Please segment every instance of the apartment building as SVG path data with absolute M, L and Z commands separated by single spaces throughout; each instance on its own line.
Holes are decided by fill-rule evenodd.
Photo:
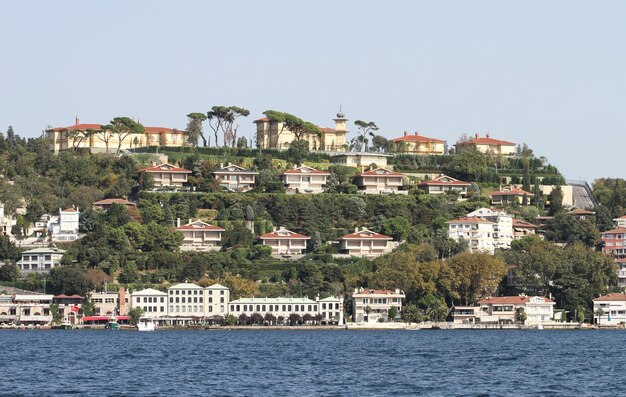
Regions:
M 406 297 L 403 291 L 398 289 L 392 290 L 379 290 L 373 289 L 359 288 L 354 290 L 352 295 L 353 301 L 353 321 L 358 323 L 365 322 L 376 322 L 381 318 L 387 319 L 388 312 L 391 307 L 395 307 L 399 314 L 402 309 L 403 302 Z

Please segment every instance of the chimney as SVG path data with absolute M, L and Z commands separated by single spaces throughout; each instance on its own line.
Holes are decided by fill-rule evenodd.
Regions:
M 75 119 L 75 125 L 79 125 L 80 124 L 80 120 L 78 116 L 78 114 Z
M 407 131 L 404 131 L 404 135 L 405 137 L 409 134 L 408 133 Z
M 488 132 L 486 135 L 486 138 L 490 138 L 490 134 Z
M 276 232 L 277 228 L 276 230 L 276 227 L 273 227 L 273 232 Z
M 479 139 L 479 135 L 477 132 L 475 135 L 476 140 L 478 137 Z
M 354 228 L 356 229 L 354 231 L 356 234 L 359 230 L 359 227 L 358 226 Z
M 220 169 L 224 168 L 224 164 L 222 163 L 220 163 Z
M 192 222 L 192 218 L 189 219 L 189 224 L 193 223 Z
M 177 218 L 176 223 L 176 227 L 180 227 L 180 218 Z
M 419 136 L 419 132 L 417 131 L 415 131 L 414 134 L 415 136 Z
M 125 292 L 125 288 L 121 286 L 118 292 L 118 315 L 126 315 L 126 311 Z

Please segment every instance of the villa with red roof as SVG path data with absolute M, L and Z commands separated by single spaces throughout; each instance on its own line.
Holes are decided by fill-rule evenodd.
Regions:
M 448 192 L 454 192 L 458 193 L 462 197 L 466 197 L 468 188 L 471 184 L 470 183 L 461 181 L 446 175 L 441 175 L 430 180 L 420 182 L 417 186 L 421 188 L 428 194 L 442 194 Z
M 55 153 L 64 150 L 79 148 L 86 148 L 93 152 L 105 152 L 107 145 L 103 139 L 107 138 L 102 134 L 84 134 L 88 129 L 93 130 L 97 130 L 102 128 L 102 124 L 91 124 L 81 123 L 77 116 L 74 126 L 61 127 L 53 128 L 46 130 L 46 136 L 50 141 L 50 149 Z M 149 146 L 183 146 L 188 145 L 187 136 L 184 130 L 161 127 L 154 127 L 144 126 L 145 134 L 130 134 L 123 139 L 121 148 L 126 149 Z M 114 153 L 118 146 L 119 141 L 117 136 L 112 136 L 109 141 L 109 152 Z
M 180 248 L 184 251 L 209 251 L 220 250 L 222 246 L 221 242 L 222 238 L 222 234 L 226 229 L 212 225 L 199 220 L 193 221 L 190 219 L 186 225 L 180 225 L 180 220 L 177 220 L 177 225 L 176 230 L 182 233 L 184 237 Z
M 181 187 L 188 182 L 188 175 L 192 173 L 192 171 L 169 164 L 165 163 L 160 165 L 146 168 L 139 171 L 141 173 L 147 173 L 153 176 L 155 186 L 172 186 Z
M 335 129 L 317 126 L 321 130 L 321 135 L 307 135 L 301 138 L 309 142 L 309 149 L 314 150 L 322 150 L 334 152 L 343 152 L 347 151 L 347 120 L 344 114 L 340 111 L 334 120 L 335 124 Z M 280 122 L 272 122 L 269 118 L 265 117 L 253 121 L 256 125 L 257 148 L 262 149 L 270 148 L 287 150 L 291 142 L 296 141 L 296 136 Z
M 600 326 L 605 325 L 616 325 L 626 323 L 626 295 L 622 293 L 610 293 L 610 294 L 598 297 L 593 300 L 593 310 L 595 322 Z M 599 311 L 601 311 L 602 315 L 599 315 Z
M 399 289 L 391 290 L 381 290 L 365 288 L 359 288 L 354 290 L 353 297 L 353 321 L 357 323 L 368 322 L 376 322 L 381 318 L 387 320 L 389 310 L 393 307 L 397 309 L 397 315 L 399 315 L 402 309 L 403 302 L 406 297 L 403 291 Z
M 338 238 L 339 246 L 340 251 L 352 256 L 360 257 L 373 258 L 391 252 L 393 248 L 393 244 L 391 244 L 392 239 L 393 238 L 382 234 L 374 232 L 365 228 L 361 229 L 355 228 L 354 233 L 351 233 Z
M 304 165 L 286 171 L 282 174 L 280 176 L 285 186 L 287 193 L 304 193 L 313 194 L 322 193 L 327 182 L 327 178 L 331 175 L 326 171 L 321 171 Z
M 307 240 L 311 239 L 310 237 L 290 231 L 281 226 L 277 231 L 276 227 L 271 233 L 264 234 L 259 237 L 263 245 L 266 245 L 272 248 L 272 255 L 279 256 L 302 255 L 306 249 Z
M 523 310 L 526 316 L 525 325 L 536 325 L 553 322 L 555 302 L 547 297 L 522 295 L 518 296 L 490 297 L 477 302 L 480 306 L 480 322 L 517 322 Z
M 109 208 L 113 205 L 116 204 L 124 206 L 128 208 L 137 206 L 136 205 L 136 204 L 132 202 L 122 198 L 108 198 L 110 199 L 105 199 L 95 202 L 92 204 L 95 210 L 96 209 L 105 209 L 105 210 Z
M 517 219 L 513 219 L 512 225 L 513 229 L 513 239 L 518 240 L 530 235 L 536 234 L 539 226 L 523 220 Z
M 403 184 L 403 180 L 406 176 L 404 174 L 396 172 L 383 168 L 379 168 L 373 170 L 365 171 L 356 175 L 354 181 L 358 188 L 365 194 L 408 194 L 408 190 L 399 190 Z
M 511 142 L 491 138 L 489 133 L 484 137 L 480 137 L 480 134 L 475 134 L 475 137 L 467 141 L 457 142 L 455 146 L 459 152 L 467 148 L 472 148 L 483 153 L 491 153 L 506 156 L 513 156 L 516 152 L 516 144 Z
M 222 163 L 219 168 L 213 172 L 213 174 L 223 188 L 230 191 L 237 192 L 244 192 L 250 190 L 254 187 L 256 175 L 258 175 L 258 172 L 247 170 L 237 165 L 228 163 L 225 167 Z
M 496 246 L 496 230 L 498 223 L 476 217 L 466 217 L 446 222 L 449 228 L 448 233 L 448 237 L 458 242 L 462 240 L 469 242 L 469 249 L 471 253 L 484 252 L 494 254 Z
M 522 205 L 525 195 L 527 198 L 526 205 L 530 205 L 531 198 L 533 197 L 533 194 L 516 187 L 512 186 L 501 187 L 500 190 L 489 193 L 491 200 L 491 205 L 506 205 L 517 204 Z
M 415 132 L 412 136 L 405 131 L 404 136 L 397 138 L 391 140 L 392 144 L 392 151 L 396 153 L 421 154 L 426 155 L 441 155 L 445 154 L 445 146 L 446 142 L 443 140 L 422 136 L 419 132 Z

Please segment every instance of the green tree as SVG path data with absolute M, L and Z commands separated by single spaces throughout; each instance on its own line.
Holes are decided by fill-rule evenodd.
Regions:
M 18 280 L 18 279 L 20 275 L 20 271 L 18 267 L 14 264 L 9 263 L 1 266 L 0 267 L 0 281 L 5 281 L 12 282 Z
M 548 196 L 549 207 L 549 211 L 548 211 L 550 215 L 554 215 L 563 210 L 563 193 L 560 185 L 556 185 Z
M 393 307 L 390 307 L 387 313 L 388 320 L 390 321 L 394 321 L 398 314 L 398 310 L 395 306 L 391 306 Z
M 283 123 L 279 134 L 285 129 L 289 130 L 295 137 L 297 141 L 302 141 L 306 136 L 313 135 L 322 136 L 322 132 L 318 127 L 311 123 L 303 120 L 291 114 L 272 110 L 268 110 L 262 113 L 269 119 L 271 123 Z
M 139 321 L 139 319 L 143 316 L 144 312 L 142 308 L 140 307 L 136 307 L 128 311 L 128 315 L 130 320 L 130 324 L 133 325 L 137 325 Z
M 247 109 L 235 106 L 213 106 L 210 111 L 207 112 L 207 118 L 209 121 L 209 125 L 214 132 L 215 136 L 215 146 L 218 146 L 218 133 L 221 131 L 223 135 L 224 145 L 225 146 L 235 147 L 237 139 L 237 131 L 239 126 L 234 126 L 235 121 L 240 117 L 246 117 L 251 113 Z
M 145 130 L 143 125 L 135 121 L 128 117 L 115 117 L 108 125 L 102 126 L 103 130 L 107 131 L 114 136 L 116 136 L 118 141 L 118 145 L 116 153 L 119 154 L 124 140 L 125 139 L 132 134 L 145 134 Z M 107 143 L 107 154 L 108 152 L 108 141 Z
M 9 236 L 5 235 L 0 235 L 0 260 L 4 261 L 11 260 L 15 260 L 19 258 L 20 253 L 18 249 L 15 245 L 11 240 Z
M 303 141 L 295 140 L 290 143 L 286 154 L 289 160 L 296 165 L 301 166 L 303 160 L 308 156 L 309 152 L 309 141 Z
M 63 266 L 52 268 L 50 275 L 50 290 L 56 294 L 61 294 L 61 293 L 69 295 L 77 294 L 83 296 L 92 288 L 84 272 L 77 267 Z
M 188 122 L 186 131 L 189 143 L 195 146 L 197 146 L 199 138 L 202 138 L 203 146 L 207 147 L 207 141 L 204 133 L 202 124 L 208 117 L 203 113 L 194 112 L 187 115 L 188 119 Z
M 372 148 L 375 152 L 380 153 L 384 152 L 388 149 L 389 142 L 386 138 L 380 135 L 375 135 L 372 139 Z
M 515 316 L 517 321 L 523 323 L 527 320 L 527 315 L 524 309 L 524 308 L 520 308 L 522 307 L 516 309 L 516 316 Z
M 453 287 L 458 293 L 460 302 L 464 305 L 474 304 L 479 299 L 486 296 L 494 295 L 505 274 L 506 264 L 501 258 L 484 253 L 461 253 L 451 258 L 448 263 L 453 275 Z

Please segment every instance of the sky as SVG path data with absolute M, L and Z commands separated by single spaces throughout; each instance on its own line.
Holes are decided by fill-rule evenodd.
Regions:
M 56 127 L 72 125 L 77 115 L 83 123 L 106 123 L 116 116 L 130 116 L 146 125 L 185 129 L 189 112 L 205 112 L 215 105 L 237 105 L 251 110 L 250 117 L 241 121 L 239 133 L 251 138 L 255 129 L 252 121 L 269 109 L 288 112 L 321 126 L 334 127 L 333 119 L 341 105 L 353 133 L 355 120 L 375 121 L 386 138 L 400 137 L 404 130 L 446 140 L 451 147 L 463 134 L 490 133 L 491 137 L 529 145 L 537 156 L 546 156 L 567 178 L 592 180 L 602 177 L 626 177 L 621 156 L 626 128 L 626 53 L 624 49 L 626 2 L 620 1 L 337 1 L 111 1 L 101 2 L 4 1 L 0 7 L 0 131 L 11 125 L 19 135 L 37 137 L 49 125 Z

